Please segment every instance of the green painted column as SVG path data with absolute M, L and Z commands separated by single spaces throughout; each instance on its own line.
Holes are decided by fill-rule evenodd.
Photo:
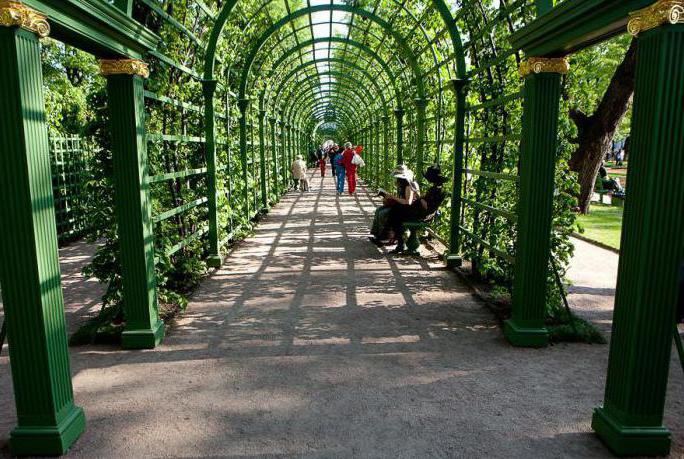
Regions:
M 288 159 L 287 155 L 286 138 L 286 133 L 285 124 L 281 114 L 281 117 L 278 123 L 280 130 L 281 143 L 279 151 L 280 156 L 283 158 L 282 165 L 282 173 L 281 182 L 283 186 L 283 192 L 287 192 L 289 188 L 289 173 L 288 171 L 290 166 L 291 165 L 287 164 Z
M 377 121 L 371 121 L 371 126 L 368 140 L 373 147 L 372 153 L 373 157 L 373 160 L 371 164 L 371 176 L 373 180 L 373 186 L 377 186 L 377 181 L 378 177 L 377 173 L 378 165 L 377 157 L 378 151 L 377 136 L 378 132 L 377 127 Z
M 0 221 L 4 222 L 0 240 L 0 275 L 8 336 L 11 369 L 18 423 L 10 435 L 10 448 L 13 455 L 59 455 L 65 453 L 86 427 L 82 409 L 74 405 L 62 290 L 52 185 L 52 179 L 43 87 L 39 36 L 47 36 L 50 29 L 44 16 L 36 15 L 33 31 L 0 25 L 0 137 L 3 143 L 0 158 L 0 208 Z M 4 5 L 0 7 L 0 16 L 9 12 L 19 23 L 37 13 L 32 10 Z M 4 414 L 10 407 L 3 407 Z
M 265 127 L 266 111 L 262 109 L 259 113 L 259 122 L 260 160 L 261 197 L 262 203 L 262 209 L 268 209 L 268 200 L 267 177 L 266 170 L 265 133 Z
M 254 123 L 249 120 L 249 112 L 248 115 L 248 122 L 247 126 L 248 130 L 248 142 L 247 146 L 248 158 L 248 175 L 251 176 L 253 184 L 250 188 L 250 196 L 252 207 L 250 215 L 250 219 L 255 216 L 260 206 L 259 201 L 259 194 L 258 179 L 259 175 L 256 170 L 256 164 L 257 162 L 256 157 L 257 151 L 254 132 L 256 131 Z
M 366 145 L 365 138 L 365 128 L 362 128 L 359 134 L 358 138 L 354 137 L 350 139 L 350 142 L 355 143 Z
M 247 114 L 250 103 L 249 98 L 243 98 L 238 101 L 238 104 L 240 112 L 239 126 L 240 134 L 240 156 L 242 167 L 243 191 L 243 197 L 245 205 L 245 211 L 249 220 L 251 216 L 250 209 L 250 191 L 248 177 L 248 171 L 247 134 Z
M 381 137 L 381 122 L 379 117 L 375 124 L 375 140 L 374 163 L 374 168 L 375 172 L 374 174 L 375 188 L 380 187 L 381 181 L 381 160 L 382 156 Z
M 426 128 L 426 110 L 428 101 L 424 99 L 415 99 L 414 101 L 416 108 L 416 170 L 415 172 L 417 180 L 422 184 L 423 180 L 423 174 L 425 170 L 425 161 L 424 156 L 425 156 Z
M 270 149 L 271 149 L 273 177 L 272 181 L 275 193 L 279 196 L 280 194 L 279 172 L 278 151 L 276 143 L 276 131 L 277 119 L 274 117 L 269 117 L 270 129 L 271 144 Z
M 290 124 L 287 122 L 285 127 L 286 131 L 287 147 L 287 160 L 286 164 L 288 173 L 288 182 L 290 186 L 292 186 L 293 180 L 291 169 L 291 166 L 294 160 L 294 145 L 293 132 Z
M 365 148 L 368 148 L 369 160 L 372 165 L 372 146 L 368 144 L 368 140 L 367 142 L 368 136 L 367 137 L 368 129 L 370 128 L 364 128 L 361 132 L 361 136 L 358 143 L 359 143 L 365 146 Z M 371 174 L 369 172 L 369 179 L 372 180 Z M 353 141 L 352 141 L 352 143 L 357 143 Z
M 164 336 L 164 323 L 159 319 L 154 254 L 154 236 L 148 178 L 147 144 L 145 132 L 144 79 L 149 72 L 145 63 L 135 60 L 102 60 L 100 64 L 101 73 L 107 78 L 107 87 L 114 172 L 115 197 L 122 275 L 124 308 L 126 323 L 122 338 L 122 346 L 127 349 L 152 349 L 161 342 Z
M 370 163 L 371 167 L 369 168 L 368 175 L 369 180 L 371 181 L 373 180 L 372 171 L 372 156 L 374 148 L 372 142 L 372 120 L 371 122 L 364 131 L 363 136 L 362 142 L 369 150 L 369 155 Z
M 617 284 L 604 403 L 594 413 L 592 427 L 612 451 L 619 455 L 667 455 L 670 448 L 670 433 L 662 423 L 672 345 L 672 330 L 677 306 L 679 271 L 684 261 L 684 182 L 680 179 L 684 174 L 684 110 L 684 24 L 669 25 L 669 8 L 658 11 L 647 10 L 635 13 L 634 21 L 646 15 L 664 24 L 649 30 L 640 30 L 637 22 L 630 22 L 629 30 L 639 37 L 636 65 L 636 78 L 631 135 L 630 164 L 628 173 L 629 193 L 625 204 Z
M 296 146 L 297 144 L 297 147 L 294 155 L 299 154 L 303 155 L 305 162 L 309 161 L 308 160 L 308 151 L 305 151 L 305 148 L 303 139 L 301 133 L 298 129 L 297 127 L 294 128 L 295 132 L 295 136 L 297 141 Z
M 460 220 L 462 200 L 463 169 L 465 126 L 465 113 L 467 86 L 467 80 L 453 79 L 452 83 L 455 94 L 455 111 L 453 165 L 453 174 L 450 227 L 450 238 L 449 251 L 446 256 L 446 265 L 450 268 L 460 267 L 462 265 Z
M 222 259 L 220 251 L 220 240 L 218 218 L 217 191 L 217 162 L 215 136 L 216 136 L 215 125 L 215 117 L 214 98 L 217 85 L 217 80 L 202 80 L 205 104 L 205 110 L 204 114 L 205 122 L 205 156 L 207 168 L 207 188 L 208 210 L 208 221 L 209 229 L 208 233 L 209 249 L 209 254 L 207 260 L 207 266 L 217 268 L 222 265 Z
M 404 164 L 403 150 L 404 144 L 403 128 L 404 124 L 404 117 L 405 113 L 403 109 L 400 107 L 394 110 L 396 121 L 396 136 L 397 164 L 399 165 Z
M 565 59 L 530 58 L 521 65 L 521 73 L 525 79 L 523 92 L 524 100 L 520 157 L 520 191 L 518 209 L 518 225 L 512 301 L 512 318 L 505 322 L 504 333 L 509 342 L 515 346 L 540 347 L 548 344 L 548 331 L 545 326 L 546 293 L 552 219 L 555 167 L 557 151 L 557 135 L 561 74 L 568 71 L 568 65 Z
M 382 181 L 381 179 L 382 186 L 386 187 L 388 181 L 390 164 L 389 166 L 389 149 L 390 127 L 390 117 L 386 114 L 383 118 L 383 135 L 384 141 L 383 150 L 382 173 Z

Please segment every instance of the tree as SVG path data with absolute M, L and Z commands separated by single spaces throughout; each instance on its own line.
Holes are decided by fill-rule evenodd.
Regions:
M 602 160 L 611 149 L 614 136 L 630 107 L 634 90 L 634 81 L 637 41 L 633 39 L 622 61 L 618 66 L 601 100 L 593 114 L 589 116 L 579 108 L 573 108 L 569 109 L 569 115 L 577 127 L 577 137 L 575 141 L 578 145 L 569 162 L 569 166 L 572 171 L 578 172 L 578 180 L 580 185 L 579 208 L 582 213 L 588 213 L 596 179 Z

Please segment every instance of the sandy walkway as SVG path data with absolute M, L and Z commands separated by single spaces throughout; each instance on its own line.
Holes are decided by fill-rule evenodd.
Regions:
M 608 452 L 590 431 L 591 410 L 602 401 L 608 346 L 562 345 L 539 350 L 515 349 L 506 344 L 494 318 L 450 272 L 442 269 L 436 259 L 394 258 L 365 239 L 373 207 L 366 195 L 335 197 L 331 177 L 314 179 L 311 194 L 289 193 L 250 237 L 235 250 L 224 269 L 214 273 L 195 295 L 187 313 L 172 327 L 163 346 L 153 351 L 128 352 L 106 347 L 84 347 L 71 349 L 76 399 L 85 409 L 89 428 L 70 453 L 71 457 L 389 457 L 607 457 Z M 0 443 L 4 443 L 14 422 L 7 359 L 0 359 Z M 675 457 L 684 455 L 684 402 L 668 399 L 666 421 L 676 436 Z M 671 394 L 684 394 L 684 377 L 672 373 Z

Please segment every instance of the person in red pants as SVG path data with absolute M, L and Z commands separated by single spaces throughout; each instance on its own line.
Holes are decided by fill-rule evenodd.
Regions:
M 348 141 L 345 145 L 345 149 L 343 153 L 343 166 L 345 167 L 348 184 L 348 190 L 350 195 L 354 195 L 356 190 L 356 178 L 357 166 L 354 162 L 354 156 L 359 155 L 362 150 L 363 152 L 363 147 L 359 146 L 354 149 L 352 144 Z
M 321 177 L 323 178 L 325 177 L 327 156 L 325 151 L 321 148 L 318 152 L 318 159 L 319 165 L 321 172 Z

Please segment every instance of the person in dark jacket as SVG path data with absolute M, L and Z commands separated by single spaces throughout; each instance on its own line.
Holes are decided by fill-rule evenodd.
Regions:
M 405 249 L 403 237 L 404 229 L 404 223 L 411 221 L 424 221 L 433 218 L 446 197 L 443 184 L 449 180 L 441 174 L 441 167 L 436 164 L 429 167 L 427 171 L 423 174 L 424 178 L 432 185 L 428 191 L 410 205 L 396 205 L 392 207 L 388 220 L 388 224 L 392 229 L 397 239 L 397 248 L 391 253 L 402 253 Z
M 333 160 L 333 163 L 335 168 L 337 180 L 336 181 L 338 195 L 341 195 L 344 191 L 344 186 L 346 170 L 343 164 L 343 154 L 341 148 Z
M 332 177 L 336 177 L 336 167 L 335 162 L 334 160 L 338 153 L 338 148 L 339 148 L 337 144 L 333 144 L 328 150 L 328 157 L 330 161 L 331 165 L 332 173 Z
M 399 192 L 397 196 L 393 196 L 384 190 L 380 189 L 377 194 L 383 198 L 383 205 L 376 210 L 371 230 L 372 237 L 371 241 L 377 245 L 390 245 L 396 242 L 396 236 L 388 223 L 393 206 L 398 205 L 411 205 L 417 199 L 419 199 L 419 187 L 418 183 L 414 181 L 414 174 L 406 165 L 400 165 L 392 172 L 392 176 L 396 179 Z

